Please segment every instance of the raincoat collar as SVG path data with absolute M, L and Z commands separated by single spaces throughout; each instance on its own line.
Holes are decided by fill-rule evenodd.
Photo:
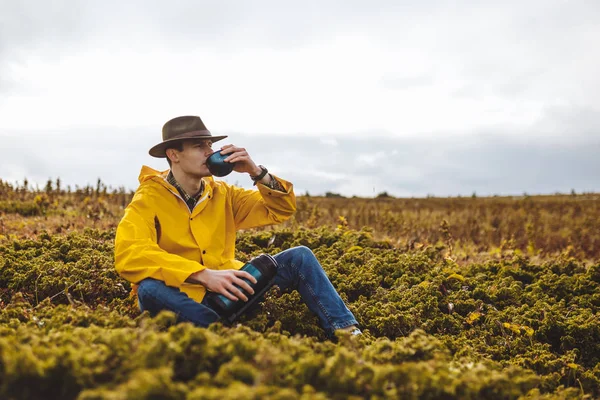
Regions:
M 138 179 L 141 185 L 147 184 L 151 182 L 157 183 L 166 189 L 185 203 L 187 209 L 187 204 L 181 196 L 176 188 L 167 181 L 169 170 L 159 171 L 145 165 L 142 168 Z M 191 213 L 193 217 L 204 208 L 208 200 L 212 198 L 213 192 L 214 181 L 213 177 L 203 177 L 204 185 L 204 192 L 196 204 L 196 205 Z

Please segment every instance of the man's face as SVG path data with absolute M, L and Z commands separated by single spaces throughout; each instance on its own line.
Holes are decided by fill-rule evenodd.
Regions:
M 211 175 L 206 165 L 207 158 L 213 153 L 212 146 L 212 141 L 202 139 L 200 140 L 187 140 L 183 142 L 183 151 L 173 150 L 175 152 L 174 157 L 175 160 L 172 159 L 172 168 L 178 168 L 187 175 L 199 178 L 197 179 Z

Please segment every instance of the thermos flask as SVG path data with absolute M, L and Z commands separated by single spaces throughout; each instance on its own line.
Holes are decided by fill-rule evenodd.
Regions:
M 254 295 L 251 295 L 241 288 L 236 285 L 248 298 L 247 303 L 242 300 L 233 301 L 221 294 L 214 292 L 210 292 L 206 294 L 207 305 L 215 311 L 223 319 L 231 324 L 245 311 L 261 298 L 264 293 L 273 285 L 277 271 L 278 266 L 276 261 L 272 256 L 265 254 L 261 254 L 244 265 L 240 270 L 248 272 L 258 281 L 255 285 L 247 279 L 241 278 L 247 282 L 254 291 Z

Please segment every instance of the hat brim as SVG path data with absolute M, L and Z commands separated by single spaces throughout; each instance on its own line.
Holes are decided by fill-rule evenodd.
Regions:
M 149 150 L 149 154 L 154 157 L 159 158 L 166 158 L 166 149 L 175 142 L 189 140 L 199 139 L 210 140 L 214 142 L 221 140 L 228 137 L 226 134 L 222 136 L 199 136 L 195 137 L 175 138 L 169 139 L 162 142 L 154 146 Z

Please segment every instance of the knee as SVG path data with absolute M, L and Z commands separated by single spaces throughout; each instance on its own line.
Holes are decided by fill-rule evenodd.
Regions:
M 305 246 L 300 246 L 290 249 L 294 252 L 293 255 L 293 263 L 295 267 L 304 270 L 316 268 L 320 268 L 320 265 L 314 254 L 311 249 Z
M 314 259 L 316 258 L 314 254 L 311 249 L 305 246 L 298 246 L 291 249 L 294 253 L 295 258 L 303 260 L 308 259 Z
M 313 252 L 307 246 L 298 246 L 296 247 L 290 248 L 281 253 L 275 255 L 275 258 L 279 264 L 280 268 L 293 271 L 296 273 L 300 270 L 312 267 L 319 264 Z
M 139 302 L 144 302 L 148 297 L 150 295 L 157 292 L 161 287 L 165 286 L 164 282 L 150 278 L 146 278 L 138 283 L 138 287 L 137 292 Z

